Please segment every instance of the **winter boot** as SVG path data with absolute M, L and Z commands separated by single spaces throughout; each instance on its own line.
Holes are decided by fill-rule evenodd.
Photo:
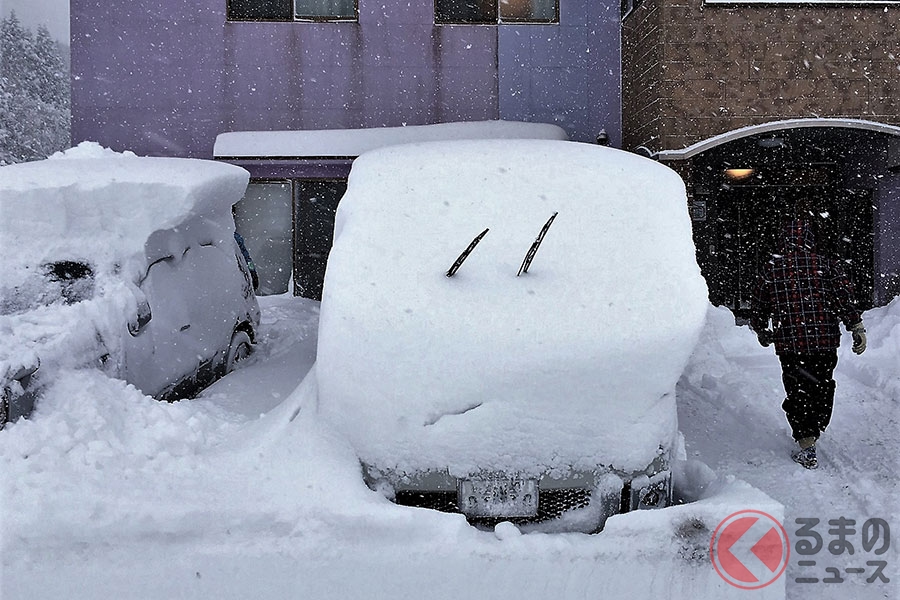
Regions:
M 792 453 L 792 459 L 806 469 L 816 469 L 818 465 L 817 461 L 816 446 L 815 447 L 816 438 L 804 438 L 798 441 L 800 448 Z

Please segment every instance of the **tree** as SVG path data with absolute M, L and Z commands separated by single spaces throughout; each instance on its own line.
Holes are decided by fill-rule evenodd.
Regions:
M 61 51 L 44 26 L 39 27 L 36 35 L 22 26 L 14 12 L 0 22 L 0 165 L 45 158 L 55 152 L 70 146 L 70 86 L 68 73 Z
M 31 81 L 32 88 L 31 92 L 43 101 L 56 106 L 64 106 L 68 109 L 70 96 L 69 74 L 57 43 L 52 38 L 47 28 L 43 25 L 38 28 L 34 43 L 34 52 L 32 56 L 34 60 L 33 71 L 34 75 Z

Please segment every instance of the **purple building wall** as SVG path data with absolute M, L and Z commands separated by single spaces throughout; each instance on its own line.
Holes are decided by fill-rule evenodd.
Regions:
M 549 25 L 434 25 L 432 0 L 359 0 L 359 23 L 225 22 L 225 0 L 161 0 L 139 3 L 128 0 L 71 0 L 73 143 L 89 139 L 118 150 L 134 150 L 137 154 L 210 157 L 216 134 L 236 130 L 317 129 L 411 125 L 462 120 L 503 119 L 558 123 L 576 140 L 591 141 L 604 128 L 615 146 L 621 141 L 620 30 L 617 1 L 560 0 L 560 23 Z
M 621 148 L 621 28 L 620 3 L 601 0 L 560 0 L 560 23 L 554 26 L 506 25 L 499 27 L 499 100 L 500 114 L 502 119 L 554 123 L 563 127 L 573 140 L 594 142 L 600 130 L 606 130 L 611 145 Z

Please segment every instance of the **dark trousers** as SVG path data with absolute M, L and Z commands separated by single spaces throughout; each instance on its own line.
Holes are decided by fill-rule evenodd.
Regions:
M 782 405 L 791 428 L 795 440 L 811 437 L 818 438 L 828 425 L 832 414 L 835 385 L 833 373 L 837 363 L 837 350 L 812 354 L 798 354 L 788 353 L 779 355 L 782 368 L 782 377 L 787 397 Z

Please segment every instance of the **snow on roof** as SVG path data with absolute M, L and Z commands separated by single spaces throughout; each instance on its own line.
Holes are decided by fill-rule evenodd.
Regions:
M 130 153 L 120 154 L 88 144 L 50 159 L 0 167 L 0 237 L 8 247 L 15 249 L 12 262 L 31 266 L 49 260 L 97 257 L 101 261 L 117 261 L 141 251 L 149 235 L 155 231 L 172 227 L 193 215 L 207 214 L 231 217 L 230 207 L 242 198 L 249 176 L 245 169 L 220 162 L 192 159 L 137 157 Z
M 677 429 L 674 402 L 674 386 L 691 352 L 708 305 L 706 285 L 696 264 L 683 182 L 674 171 L 654 161 L 614 149 L 574 142 L 524 140 L 436 142 L 384 148 L 358 157 L 351 171 L 348 190 L 337 209 L 334 245 L 329 258 L 321 307 L 317 368 L 321 412 L 347 434 L 365 462 L 397 472 L 447 468 L 461 473 L 479 470 L 594 468 L 603 464 L 627 470 L 647 467 L 662 445 L 670 445 Z M 558 211 L 527 273 L 516 277 L 523 258 L 548 218 Z M 452 278 L 444 275 L 475 235 L 490 229 Z
M 660 151 L 654 155 L 658 160 L 683 160 L 725 143 L 753 135 L 779 130 L 819 127 L 830 127 L 856 129 L 860 129 L 900 136 L 900 127 L 866 120 L 838 118 L 800 118 L 775 121 L 743 127 L 714 136 L 681 149 Z
M 384 146 L 416 142 L 463 139 L 520 139 L 524 138 L 565 140 L 568 136 L 563 128 L 552 124 L 503 121 L 483 121 L 479 122 L 461 122 L 414 126 L 348 129 L 293 131 L 250 131 L 222 133 L 218 135 L 214 147 L 214 156 L 232 158 L 288 157 L 356 157 L 364 152 Z

